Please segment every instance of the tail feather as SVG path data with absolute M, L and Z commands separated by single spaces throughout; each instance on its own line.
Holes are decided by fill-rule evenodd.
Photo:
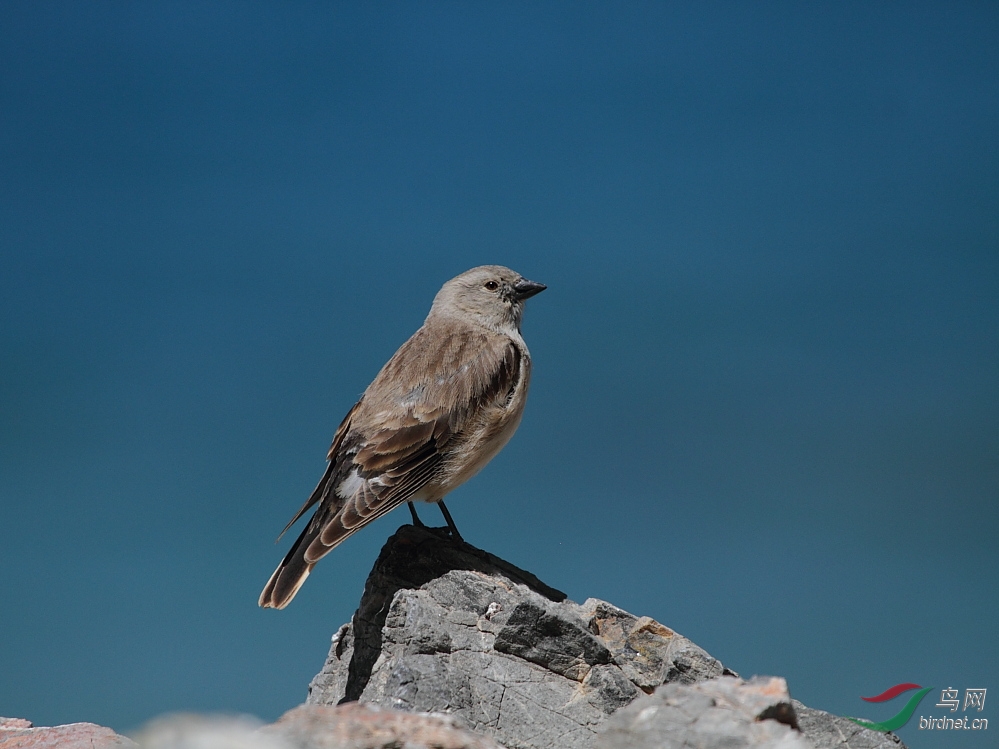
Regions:
M 283 609 L 291 602 L 318 561 L 362 527 L 384 515 L 408 499 L 408 495 L 397 496 L 387 501 L 375 496 L 365 482 L 348 501 L 342 504 L 332 514 L 325 503 L 329 501 L 327 497 L 267 582 L 258 600 L 259 607 Z M 325 491 L 324 485 L 331 474 L 327 470 L 327 475 L 314 492 L 313 497 Z M 308 503 L 300 512 L 299 516 L 309 507 Z
M 283 609 L 289 604 L 303 584 L 314 566 L 316 561 L 308 562 L 304 559 L 306 550 L 318 534 L 320 529 L 312 529 L 311 525 L 305 528 L 285 557 L 274 571 L 264 588 L 258 600 L 258 605 L 264 608 Z
M 303 584 L 317 562 L 361 527 L 345 528 L 338 514 L 324 521 L 317 517 L 310 521 L 287 554 L 271 576 L 258 599 L 258 605 L 265 608 L 283 609 L 289 604 Z M 378 516 L 391 508 L 382 511 Z

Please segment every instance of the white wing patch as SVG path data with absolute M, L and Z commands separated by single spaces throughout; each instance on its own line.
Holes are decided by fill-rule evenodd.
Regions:
M 337 487 L 337 493 L 342 499 L 347 499 L 353 496 L 361 487 L 366 481 L 358 475 L 358 471 L 355 467 L 348 475 Z

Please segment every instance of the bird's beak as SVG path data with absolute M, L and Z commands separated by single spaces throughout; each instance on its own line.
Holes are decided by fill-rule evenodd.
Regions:
M 531 281 L 524 279 L 520 279 L 513 287 L 518 300 L 525 300 L 545 290 L 547 285 Z

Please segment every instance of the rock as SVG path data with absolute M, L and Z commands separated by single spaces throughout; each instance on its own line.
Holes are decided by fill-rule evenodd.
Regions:
M 21 718 L 12 718 L 0 717 L 0 730 L 20 728 L 32 728 L 33 726 L 32 722 Z
M 296 749 L 296 745 L 287 742 L 281 737 L 267 734 L 260 730 L 262 724 L 257 719 L 246 716 L 203 715 L 179 713 L 167 715 L 153 720 L 144 727 L 136 737 L 142 749 Z
M 783 679 L 765 676 L 744 681 L 688 639 L 648 617 L 638 617 L 596 598 L 577 604 L 528 573 L 488 553 L 452 539 L 446 530 L 406 526 L 387 541 L 370 573 L 357 612 L 334 636 L 327 661 L 310 685 L 308 701 L 267 727 L 250 718 L 174 715 L 152 721 L 137 738 L 144 749 L 545 749 L 677 749 L 694 746 L 706 749 L 906 749 L 896 735 L 879 733 L 792 700 Z M 25 719 L 0 718 L 0 749 L 55 747 L 97 749 L 138 745 L 102 726 L 84 723 L 37 729 Z
M 899 738 L 866 729 L 846 719 L 808 708 L 790 698 L 785 681 L 775 677 L 757 677 L 748 681 L 726 676 L 689 685 L 676 683 L 661 687 L 651 696 L 643 696 L 614 715 L 603 727 L 596 745 L 599 749 L 678 749 L 695 746 L 706 749 L 905 749 Z
M 116 733 L 110 729 L 90 723 L 76 723 L 50 727 L 34 727 L 29 720 L 13 718 L 0 718 L 0 748 L 7 749 L 118 749 L 137 746 L 133 741 Z
M 646 693 L 665 683 L 691 683 L 725 674 L 736 675 L 694 643 L 649 617 L 638 617 L 598 599 L 588 599 L 582 607 L 591 628 L 612 653 L 615 662 L 629 679 Z
M 326 664 L 310 685 L 308 704 L 331 705 L 357 700 L 412 712 L 448 713 L 460 717 L 473 730 L 487 735 L 509 748 L 592 746 L 597 727 L 618 709 L 666 682 L 690 683 L 732 672 L 690 641 L 648 617 L 637 617 L 600 600 L 590 599 L 580 606 L 523 570 L 467 544 L 452 540 L 444 530 L 406 526 L 401 527 L 385 544 L 367 580 L 361 602 L 351 622 L 336 632 Z
M 642 697 L 620 711 L 604 726 L 596 746 L 602 749 L 680 749 L 694 746 L 706 749 L 734 749 L 744 747 L 764 749 L 811 749 L 811 745 L 797 729 L 797 721 L 784 680 L 777 678 L 755 678 L 747 682 L 732 676 L 692 684 L 670 684 L 657 689 L 653 695 Z
M 299 749 L 387 749 L 401 747 L 408 749 L 504 749 L 488 737 L 471 733 L 453 716 L 402 712 L 366 703 L 350 703 L 339 706 L 302 705 L 286 713 L 276 723 L 262 729 L 260 733 L 280 738 L 290 746 Z
M 796 700 L 791 701 L 797 715 L 800 729 L 816 749 L 904 749 L 904 745 L 899 737 L 892 733 L 881 733 L 863 727 L 846 718 L 833 715 L 829 713 L 807 707 Z
M 365 703 L 350 703 L 340 706 L 302 705 L 287 712 L 275 723 L 261 727 L 260 722 L 248 717 L 206 716 L 182 714 L 155 719 L 137 737 L 143 749 L 402 749 L 504 749 L 488 737 L 469 732 L 454 716 L 408 713 Z

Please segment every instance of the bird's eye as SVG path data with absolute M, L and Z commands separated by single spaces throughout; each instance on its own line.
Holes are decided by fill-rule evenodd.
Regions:
M 499 285 L 495 280 L 491 280 L 484 283 L 484 288 L 490 291 L 494 291 L 498 289 Z

